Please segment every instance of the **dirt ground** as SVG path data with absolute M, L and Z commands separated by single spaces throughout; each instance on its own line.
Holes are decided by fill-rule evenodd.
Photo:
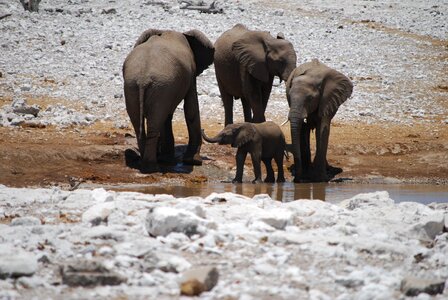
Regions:
M 202 166 L 188 167 L 179 165 L 164 168 L 162 173 L 142 174 L 137 170 L 126 165 L 125 150 L 135 148 L 135 137 L 131 128 L 117 129 L 109 122 L 97 122 L 93 125 L 63 128 L 36 126 L 0 127 L 0 183 L 10 186 L 19 187 L 39 186 L 46 187 L 55 185 L 68 189 L 73 189 L 86 184 L 100 185 L 137 184 L 177 184 L 227 181 L 232 179 L 235 173 L 234 148 L 204 143 L 201 152 L 204 160 Z M 329 163 L 344 170 L 332 180 L 344 182 L 409 183 L 425 183 L 448 184 L 448 132 L 445 124 L 439 120 L 432 123 L 407 125 L 383 124 L 372 125 L 340 123 L 336 122 L 332 124 L 328 157 Z M 187 141 L 187 131 L 184 122 L 176 122 L 174 126 L 178 156 L 180 157 Z M 223 125 L 203 122 L 202 126 L 210 136 L 217 133 Z M 249 155 L 246 164 L 244 182 L 254 179 Z M 282 127 L 289 143 L 289 124 Z M 291 155 L 289 160 L 284 162 L 285 168 L 291 165 L 293 160 Z M 286 176 L 288 181 L 293 178 L 288 170 Z M 283 120 L 276 120 L 279 124 Z

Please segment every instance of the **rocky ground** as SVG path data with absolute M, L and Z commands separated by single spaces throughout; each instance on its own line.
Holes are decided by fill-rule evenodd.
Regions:
M 0 298 L 146 298 L 175 298 L 179 295 L 183 273 L 199 266 L 212 266 L 207 284 L 196 286 L 186 283 L 184 289 L 204 289 L 219 274 L 217 285 L 202 297 L 210 299 L 298 299 L 398 299 L 420 293 L 419 299 L 446 298 L 447 263 L 446 205 L 395 204 L 385 192 L 359 196 L 338 205 L 306 200 L 283 204 L 262 195 L 252 198 L 231 194 L 216 194 L 201 198 L 175 198 L 169 195 L 149 195 L 86 190 L 93 186 L 117 187 L 126 184 L 180 185 L 225 182 L 234 177 L 234 148 L 206 144 L 202 146 L 203 166 L 192 168 L 183 166 L 165 167 L 163 173 L 144 175 L 125 164 L 125 150 L 135 147 L 135 138 L 125 111 L 122 87 L 121 66 L 139 34 L 150 27 L 184 31 L 194 28 L 201 30 L 213 41 L 223 32 L 239 22 L 251 28 L 283 33 L 295 46 L 300 64 L 315 57 L 350 77 L 355 85 L 353 95 L 339 110 L 333 122 L 328 158 L 330 163 L 344 169 L 336 178 L 336 182 L 448 184 L 448 108 L 446 3 L 438 1 L 320 1 L 216 1 L 217 8 L 223 8 L 224 14 L 206 14 L 184 9 L 185 4 L 175 1 L 43 0 L 38 13 L 24 12 L 19 1 L 0 1 L 0 185 L 0 238 Z M 223 128 L 224 113 L 212 66 L 199 77 L 198 82 L 202 127 L 211 135 Z M 276 81 L 267 110 L 267 118 L 282 123 L 288 112 L 283 83 Z M 174 128 L 179 158 L 188 139 L 181 105 L 175 113 Z M 235 110 L 236 120 L 243 120 L 241 106 L 237 100 Z M 244 179 L 249 182 L 253 177 L 248 160 Z M 282 127 L 289 141 L 289 126 Z
M 100 298 L 159 299 L 178 298 L 181 292 L 211 290 L 200 295 L 204 299 L 402 299 L 418 295 L 418 299 L 445 299 L 447 294 L 448 262 L 447 204 L 424 205 L 410 202 L 395 204 L 386 191 L 359 195 L 336 205 L 314 200 L 306 200 L 283 203 L 261 194 L 251 198 L 229 193 L 221 194 L 213 193 L 207 197 L 174 198 L 170 195 L 149 195 L 126 192 L 107 192 L 103 189 L 67 191 L 59 189 L 14 189 L 0 186 L 0 214 L 3 218 L 0 228 L 0 289 L 0 296 L 8 299 L 17 298 L 96 299 Z M 187 277 L 187 272 L 196 272 L 196 277 Z

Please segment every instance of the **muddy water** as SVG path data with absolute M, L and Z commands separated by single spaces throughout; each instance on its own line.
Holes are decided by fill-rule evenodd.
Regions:
M 251 184 L 209 183 L 207 184 L 199 184 L 184 186 L 155 186 L 151 185 L 127 186 L 114 187 L 111 189 L 122 191 L 133 191 L 151 194 L 170 194 L 176 197 L 181 197 L 196 196 L 205 197 L 214 192 L 221 193 L 226 192 L 230 192 L 251 197 L 258 194 L 267 194 L 273 199 L 280 200 L 284 202 L 292 201 L 298 199 L 318 199 L 333 203 L 337 203 L 341 201 L 352 197 L 360 193 L 366 193 L 378 191 L 388 191 L 391 198 L 398 202 L 411 201 L 426 204 L 434 202 L 448 202 L 448 185 L 421 185 L 399 184 L 337 184 L 333 183 L 309 184 L 295 184 L 291 183 L 277 184 Z

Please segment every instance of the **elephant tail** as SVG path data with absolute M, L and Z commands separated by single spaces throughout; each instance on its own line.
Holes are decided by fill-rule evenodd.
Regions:
M 144 121 L 144 112 L 145 86 L 139 86 L 139 136 L 137 137 L 140 143 L 140 144 L 144 145 L 145 130 Z

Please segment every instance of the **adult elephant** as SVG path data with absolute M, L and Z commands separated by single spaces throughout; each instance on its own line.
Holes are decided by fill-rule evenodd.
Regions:
M 123 65 L 124 91 L 127 111 L 135 131 L 141 158 L 141 171 L 146 172 L 154 172 L 158 170 L 157 161 L 157 154 L 163 153 L 168 160 L 174 158 L 174 137 L 172 131 L 172 116 L 179 103 L 184 99 L 184 111 L 189 137 L 188 146 L 183 158 L 184 163 L 198 165 L 202 163 L 199 153 L 202 142 L 199 109 L 196 84 L 196 77 L 204 71 L 213 61 L 214 48 L 212 42 L 201 32 L 197 30 L 191 30 L 183 33 L 167 30 L 149 29 L 142 33 L 135 44 L 133 49 L 127 57 Z
M 272 87 L 274 76 L 278 76 L 285 82 L 292 71 L 296 66 L 296 53 L 291 43 L 285 40 L 280 33 L 276 39 L 267 32 L 249 30 L 244 25 L 238 24 L 231 29 L 223 33 L 215 43 L 215 49 L 214 62 L 217 80 L 225 111 L 225 125 L 233 124 L 233 98 L 241 99 L 244 112 L 244 121 L 258 123 L 265 121 L 265 111 Z
M 349 78 L 315 59 L 297 67 L 291 74 L 286 84 L 286 90 L 288 102 L 290 109 L 288 117 L 290 121 L 292 144 L 292 150 L 294 158 L 294 164 L 295 182 L 307 181 L 318 182 L 324 182 L 329 180 L 327 173 L 327 169 L 333 168 L 328 165 L 326 157 L 330 131 L 330 123 L 337 111 L 339 106 L 349 98 L 352 93 L 353 85 Z M 310 140 L 310 131 L 316 128 L 316 154 L 312 165 L 311 163 Z

